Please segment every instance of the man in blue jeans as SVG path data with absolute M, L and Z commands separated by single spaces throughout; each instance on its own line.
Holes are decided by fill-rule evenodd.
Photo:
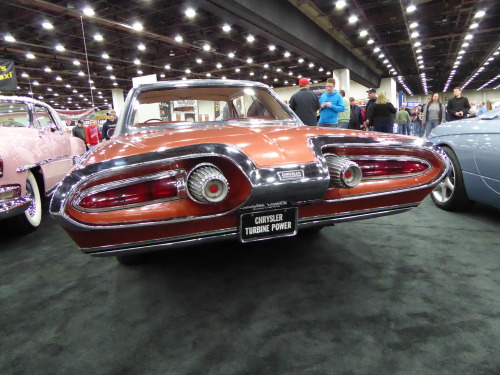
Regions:
M 339 113 L 344 111 L 345 109 L 343 100 L 341 96 L 335 89 L 335 80 L 332 78 L 328 78 L 326 82 L 326 92 L 321 95 L 320 100 L 320 118 L 318 122 L 318 126 L 328 127 L 332 127 L 336 128 L 338 125 L 338 117 Z

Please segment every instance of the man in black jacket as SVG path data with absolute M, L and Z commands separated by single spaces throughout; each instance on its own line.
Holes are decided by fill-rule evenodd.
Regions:
M 469 111 L 471 107 L 467 98 L 461 95 L 461 90 L 459 87 L 455 87 L 453 91 L 454 93 L 454 98 L 452 98 L 448 101 L 447 110 L 449 116 L 449 121 L 453 121 L 466 118 Z
M 108 118 L 104 124 L 103 123 L 102 134 L 102 138 L 108 140 L 109 140 L 114 131 L 115 128 L 117 123 L 118 118 L 117 118 L 115 110 L 110 110 L 107 114 Z
M 289 103 L 290 107 L 297 115 L 301 119 L 304 124 L 311 126 L 317 126 L 317 112 L 320 108 L 319 100 L 317 96 L 313 92 L 309 90 L 309 80 L 303 77 L 299 81 L 300 90 L 292 95 Z
M 371 88 L 367 91 L 369 99 L 366 104 L 366 117 L 365 115 L 366 120 L 365 120 L 364 124 L 367 130 L 369 129 L 373 130 L 373 124 L 370 124 L 370 122 L 369 118 L 371 117 L 372 105 L 376 102 L 377 98 L 376 93 L 376 89 L 372 88 Z

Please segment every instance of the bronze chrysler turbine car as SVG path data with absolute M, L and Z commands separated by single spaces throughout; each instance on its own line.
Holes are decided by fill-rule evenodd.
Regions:
M 144 84 L 132 89 L 127 97 L 121 117 L 111 140 L 94 149 L 81 160 L 61 183 L 51 202 L 51 213 L 84 252 L 95 256 L 116 256 L 120 262 L 129 262 L 139 253 L 187 243 L 201 244 L 206 241 L 237 238 L 244 242 L 294 235 L 305 228 L 404 212 L 418 205 L 442 179 L 448 168 L 448 158 L 423 140 L 380 133 L 304 126 L 298 118 L 266 85 L 254 82 L 223 80 L 192 80 Z

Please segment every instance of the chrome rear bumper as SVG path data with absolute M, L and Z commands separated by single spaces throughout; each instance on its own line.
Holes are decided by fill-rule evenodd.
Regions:
M 186 236 L 172 237 L 148 241 L 129 243 L 107 246 L 81 249 L 84 253 L 99 257 L 117 256 L 118 255 L 144 253 L 152 251 L 164 250 L 168 248 L 184 247 L 190 245 L 198 245 L 225 240 L 238 240 L 240 236 L 237 228 L 229 228 L 216 231 L 198 233 Z M 330 226 L 342 222 L 360 220 L 401 213 L 405 212 L 419 205 L 415 203 L 411 204 L 394 206 L 331 215 L 303 218 L 298 221 L 298 230 L 318 226 Z
M 3 200 L 0 200 L 0 219 L 4 219 L 16 216 L 23 213 L 27 209 L 31 202 L 31 198 L 27 197 L 15 197 L 15 198 Z

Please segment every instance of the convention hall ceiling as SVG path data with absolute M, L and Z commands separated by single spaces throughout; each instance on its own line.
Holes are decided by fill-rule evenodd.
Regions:
M 278 87 L 294 85 L 302 75 L 320 83 L 340 67 L 336 61 L 326 64 L 295 48 L 284 31 L 280 43 L 265 30 L 250 29 L 247 15 L 213 11 L 213 3 L 222 3 L 208 0 L 176 1 L 157 0 L 61 1 L 20 0 L 2 2 L 0 57 L 15 60 L 20 90 L 11 94 L 26 95 L 31 91 L 35 97 L 51 103 L 57 108 L 88 108 L 92 102 L 99 109 L 112 102 L 110 89 L 119 88 L 128 91 L 132 84 L 131 78 L 142 75 L 157 74 L 159 80 L 199 78 L 219 78 L 256 80 Z M 381 78 L 395 77 L 399 89 L 414 94 L 449 91 L 456 86 L 470 89 L 499 88 L 500 9 L 497 0 L 419 0 L 348 0 L 344 1 L 320 0 L 280 0 L 285 7 L 296 10 L 313 25 L 341 44 Z M 84 14 L 86 6 L 94 14 Z

